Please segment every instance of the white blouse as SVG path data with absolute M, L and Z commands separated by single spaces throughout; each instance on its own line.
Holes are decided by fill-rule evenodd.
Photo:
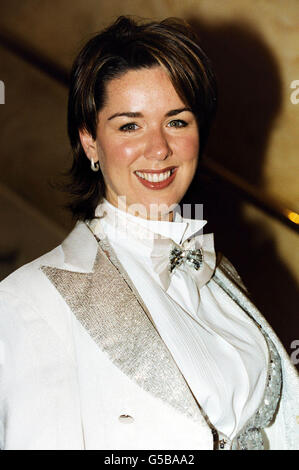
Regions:
M 89 224 L 95 235 L 105 234 L 116 254 L 138 291 L 150 313 L 155 325 L 190 387 L 199 404 L 219 432 L 232 439 L 258 408 L 262 400 L 265 387 L 268 361 L 268 348 L 262 334 L 232 299 L 215 283 L 208 283 L 215 269 L 215 256 L 213 234 L 200 234 L 206 221 L 183 218 L 176 210 L 173 222 L 146 220 L 127 213 L 112 205 L 105 198 L 95 211 L 96 218 Z M 169 254 L 173 241 L 184 248 L 199 247 L 203 250 L 203 265 L 198 272 L 186 263 L 177 266 L 170 274 L 168 270 Z

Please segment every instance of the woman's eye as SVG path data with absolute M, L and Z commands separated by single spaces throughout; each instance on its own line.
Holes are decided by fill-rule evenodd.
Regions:
M 122 126 L 121 126 L 119 130 L 121 131 L 128 132 L 134 131 L 138 128 L 137 124 L 133 123 L 129 123 L 127 124 L 126 124 Z
M 181 127 L 185 127 L 187 126 L 187 122 L 186 122 L 182 120 L 174 120 L 170 121 L 168 125 L 171 127 L 176 127 L 180 128 Z

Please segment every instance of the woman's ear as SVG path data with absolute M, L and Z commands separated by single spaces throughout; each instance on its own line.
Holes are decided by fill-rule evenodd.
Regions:
M 93 161 L 96 162 L 99 160 L 97 152 L 96 143 L 96 142 L 89 133 L 85 130 L 79 130 L 79 133 L 81 144 L 83 148 L 88 159 Z

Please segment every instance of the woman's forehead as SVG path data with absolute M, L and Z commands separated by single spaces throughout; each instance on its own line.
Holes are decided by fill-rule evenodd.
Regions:
M 123 106 L 128 107 L 121 112 L 129 111 L 136 112 L 142 112 L 142 110 L 149 110 L 175 106 L 176 107 L 185 106 L 175 89 L 166 71 L 159 66 L 148 68 L 143 68 L 136 70 L 130 70 L 118 78 L 113 79 L 108 82 L 106 86 L 106 96 L 104 108 L 100 111 L 113 112 L 119 112 Z

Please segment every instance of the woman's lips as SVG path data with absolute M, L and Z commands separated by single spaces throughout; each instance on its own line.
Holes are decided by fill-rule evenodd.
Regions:
M 145 187 L 156 190 L 161 189 L 163 189 L 169 185 L 174 179 L 176 175 L 177 169 L 177 168 L 170 167 L 169 169 L 173 169 L 173 171 L 167 179 L 159 182 L 151 182 L 139 176 L 135 173 L 135 175 L 138 179 Z M 161 173 L 167 171 L 167 169 L 164 169 L 160 171 L 151 170 L 146 172 L 147 173 Z

